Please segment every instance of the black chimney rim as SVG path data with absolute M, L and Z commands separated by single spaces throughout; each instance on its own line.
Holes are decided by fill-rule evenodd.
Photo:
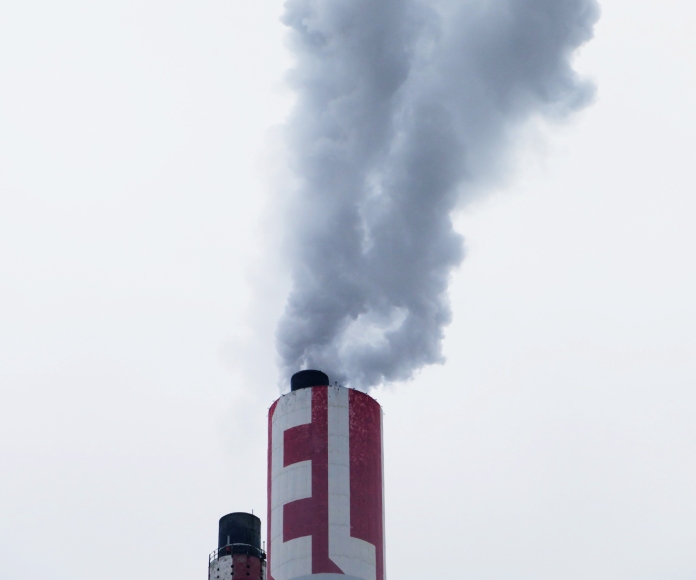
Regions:
M 296 391 L 301 389 L 319 386 L 328 386 L 330 383 L 328 375 L 321 371 L 317 370 L 307 369 L 308 370 L 303 370 L 296 373 L 291 377 L 291 391 Z

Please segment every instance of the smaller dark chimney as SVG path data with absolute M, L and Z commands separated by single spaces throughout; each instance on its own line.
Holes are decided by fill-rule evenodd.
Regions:
M 218 548 L 209 556 L 209 580 L 266 580 L 266 555 L 261 546 L 261 520 L 252 514 L 240 512 L 235 512 L 222 517 L 219 522 L 219 531 Z
M 218 549 L 230 544 L 246 544 L 258 549 L 261 549 L 261 522 L 259 518 L 251 514 L 241 512 L 237 512 L 226 515 L 219 520 L 219 534 Z

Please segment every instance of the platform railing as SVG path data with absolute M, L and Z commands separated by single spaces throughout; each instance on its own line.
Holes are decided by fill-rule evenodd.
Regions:
M 209 564 L 216 560 L 222 556 L 236 554 L 245 554 L 260 555 L 262 560 L 266 560 L 266 555 L 265 551 L 250 544 L 238 543 L 232 543 L 221 547 L 209 554 Z

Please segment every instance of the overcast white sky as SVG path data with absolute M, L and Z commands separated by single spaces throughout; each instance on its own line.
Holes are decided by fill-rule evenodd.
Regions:
M 286 271 L 274 261 L 277 225 L 269 216 L 273 182 L 284 179 L 274 131 L 293 103 L 281 80 L 290 60 L 283 46 L 282 2 L 122 0 L 116 3 L 28 1 L 4 5 L 0 22 L 0 577 L 63 580 L 205 579 L 208 553 L 216 547 L 217 518 L 230 511 L 254 509 L 265 520 L 266 410 L 277 395 L 273 331 L 287 288 Z M 597 102 L 564 126 L 530 126 L 520 138 L 516 167 L 506 186 L 457 216 L 469 253 L 451 288 L 455 316 L 445 343 L 448 364 L 426 370 L 414 382 L 375 392 L 386 413 L 387 570 L 391 579 L 458 578 L 477 580 L 690 580 L 696 578 L 696 195 L 696 3 L 685 0 L 605 0 L 596 38 L 582 53 L 577 66 L 599 84 Z

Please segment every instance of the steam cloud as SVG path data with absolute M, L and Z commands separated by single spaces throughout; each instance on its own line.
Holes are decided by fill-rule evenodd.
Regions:
M 288 126 L 288 146 L 297 183 L 288 188 L 288 254 L 292 275 L 292 288 L 276 336 L 283 377 L 302 368 L 322 368 L 338 381 L 365 390 L 384 382 L 407 379 L 425 365 L 442 362 L 441 342 L 451 314 L 447 290 L 450 274 L 463 258 L 463 239 L 452 227 L 451 212 L 472 197 L 503 169 L 511 131 L 533 115 L 561 117 L 587 104 L 593 93 L 592 85 L 578 77 L 570 61 L 576 49 L 590 38 L 600 11 L 595 0 L 287 0 L 284 18 L 297 63 L 290 76 L 298 100 Z

